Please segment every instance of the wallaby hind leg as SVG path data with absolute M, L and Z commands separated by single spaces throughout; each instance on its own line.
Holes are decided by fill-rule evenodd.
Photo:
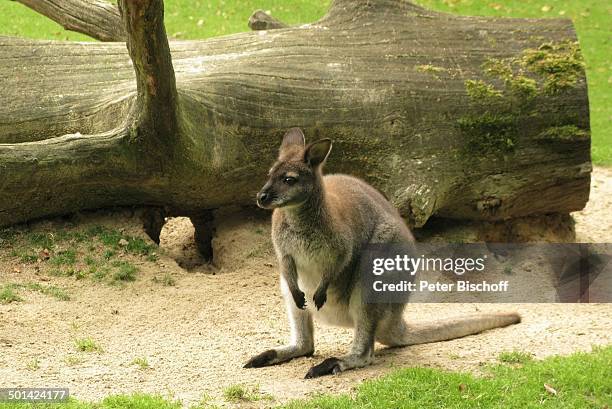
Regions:
M 304 378 L 314 378 L 326 375 L 334 374 L 352 369 L 366 366 L 372 363 L 374 356 L 374 342 L 377 323 L 376 317 L 364 310 L 356 317 L 355 326 L 354 337 L 350 353 L 340 358 L 332 357 L 311 368 Z
M 311 356 L 314 352 L 314 333 L 313 320 L 311 312 L 307 310 L 303 310 L 297 307 L 285 281 L 281 278 L 281 283 L 291 330 L 291 341 L 289 345 L 279 347 L 267 350 L 251 358 L 244 366 L 246 368 L 251 368 L 267 366 L 282 363 L 301 356 Z
M 406 338 L 406 334 L 409 330 L 404 317 L 405 304 L 394 304 L 390 306 L 390 311 L 379 323 L 376 333 L 375 341 L 389 347 L 398 347 L 406 345 L 405 338 Z

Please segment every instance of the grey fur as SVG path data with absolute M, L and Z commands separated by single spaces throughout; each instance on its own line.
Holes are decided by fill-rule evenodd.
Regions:
M 270 170 L 270 178 L 258 196 L 258 203 L 261 207 L 274 209 L 272 220 L 272 239 L 281 269 L 281 288 L 286 304 L 292 335 L 291 344 L 255 356 L 244 366 L 249 367 L 276 364 L 298 357 L 313 354 L 314 348 L 313 317 L 328 324 L 355 328 L 351 352 L 340 358 L 330 358 L 311 368 L 305 377 L 310 378 L 339 372 L 368 365 L 373 361 L 375 341 L 391 346 L 400 346 L 451 339 L 518 322 L 521 318 L 516 314 L 490 314 L 438 322 L 424 326 L 409 326 L 403 319 L 404 304 L 366 304 L 362 301 L 359 268 L 362 247 L 370 243 L 393 243 L 412 247 L 414 240 L 412 234 L 397 211 L 381 193 L 360 179 L 345 175 L 322 175 L 321 169 L 331 149 L 331 141 L 325 139 L 306 146 L 295 127 L 286 134 L 279 153 L 279 159 Z M 304 299 L 314 301 L 314 308 L 304 304 Z

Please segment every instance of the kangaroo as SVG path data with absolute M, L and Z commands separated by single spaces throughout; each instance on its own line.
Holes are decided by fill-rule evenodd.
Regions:
M 287 345 L 268 350 L 253 357 L 245 364 L 245 368 L 260 367 L 277 364 L 314 353 L 313 317 L 327 324 L 354 328 L 354 337 L 351 350 L 346 356 L 328 358 L 308 370 L 305 378 L 313 378 L 366 366 L 373 362 L 375 341 L 387 346 L 395 347 L 448 340 L 520 322 L 520 316 L 515 313 L 481 314 L 436 322 L 423 326 L 408 325 L 403 316 L 405 304 L 366 304 L 362 299 L 359 266 L 362 248 L 369 243 L 387 243 L 412 245 L 414 239 L 411 232 L 395 208 L 380 192 L 360 179 L 348 175 L 334 174 L 322 176 L 322 168 L 332 148 L 331 139 L 322 139 L 306 145 L 303 132 L 298 128 L 291 128 L 284 136 L 277 160 L 269 171 L 269 179 L 257 195 L 257 204 L 264 209 L 273 209 L 272 222 L 272 240 L 280 267 L 280 282 L 291 329 L 291 342 Z

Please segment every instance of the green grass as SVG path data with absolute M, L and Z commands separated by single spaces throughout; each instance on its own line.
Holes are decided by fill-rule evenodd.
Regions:
M 84 362 L 83 358 L 73 355 L 69 355 L 64 358 L 64 362 L 69 366 L 75 366 L 80 364 Z
M 51 296 L 61 301 L 67 301 L 71 299 L 65 289 L 50 285 L 43 285 L 39 283 L 6 283 L 0 291 L 0 302 L 6 304 L 8 303 L 22 301 L 22 298 L 17 295 L 16 291 L 23 289 L 38 292 L 45 295 Z
M 102 347 L 95 342 L 96 341 L 91 338 L 82 338 L 84 339 L 79 339 L 75 340 L 75 345 L 77 350 L 81 352 L 103 352 L 103 351 Z
M 130 263 L 126 261 L 116 261 L 112 263 L 112 266 L 116 268 L 116 270 L 112 277 L 114 281 L 118 282 L 119 281 L 136 281 L 136 274 L 138 271 L 137 267 Z
M 251 400 L 247 398 L 249 394 L 246 388 L 242 385 L 233 385 L 226 387 L 223 391 L 223 395 L 226 400 L 232 402 L 237 402 L 243 400 Z
M 150 367 L 150 366 L 146 357 L 137 357 L 132 360 L 131 364 L 139 367 L 139 369 L 143 370 L 151 368 Z
M 21 251 L 16 249 L 12 251 L 11 255 L 15 257 L 18 257 L 21 263 L 27 263 L 25 264 L 33 263 L 37 262 L 38 258 L 37 254 L 33 253 L 29 250 Z
M 54 245 L 54 235 L 51 233 L 32 232 L 26 234 L 26 240 L 33 246 L 38 247 L 42 249 L 51 249 Z
M 150 262 L 157 261 L 157 245 L 148 242 L 145 238 L 126 234 L 122 231 L 97 225 L 78 230 L 70 230 L 58 229 L 52 232 L 41 232 L 24 230 L 8 229 L 0 230 L 1 248 L 10 249 L 10 255 L 16 258 L 22 263 L 36 263 L 39 270 L 54 276 L 67 277 L 72 277 L 78 280 L 88 277 L 96 281 L 102 281 L 108 278 L 108 282 L 113 283 L 135 281 L 138 269 L 129 261 L 117 259 L 126 255 L 142 258 Z
M 41 293 L 47 295 L 51 296 L 61 301 L 66 301 L 70 300 L 68 293 L 64 289 L 51 285 L 44 285 L 37 283 L 28 283 L 24 284 L 15 284 L 16 287 L 20 288 L 24 288 L 32 291 L 36 291 Z
M 4 229 L 0 229 L 0 249 L 5 248 L 11 247 L 14 243 L 18 234 L 13 228 L 2 228 Z
M 172 402 L 158 395 L 136 394 L 130 395 L 119 395 L 109 396 L 99 403 L 90 403 L 82 402 L 72 399 L 68 402 L 55 404 L 27 404 L 5 403 L 0 402 L 0 409 L 35 409 L 39 408 L 50 409 L 182 409 L 182 405 L 177 401 Z
M 59 266 L 64 265 L 73 266 L 76 262 L 76 252 L 72 248 L 68 250 L 60 251 L 55 255 L 50 257 L 49 262 L 54 265 Z
M 609 375 L 612 364 L 612 346 L 593 349 L 593 353 L 578 353 L 565 357 L 553 357 L 540 361 L 529 359 L 519 366 L 501 364 L 484 368 L 485 373 L 482 377 L 464 373 L 457 373 L 428 368 L 413 368 L 400 370 L 376 380 L 367 381 L 357 387 L 352 395 L 323 395 L 307 400 L 294 401 L 281 407 L 287 409 L 360 409 L 426 409 L 449 408 L 457 409 L 486 408 L 520 408 L 583 409 L 612 407 L 612 382 Z M 110 396 L 99 403 L 85 403 L 74 400 L 66 403 L 44 406 L 50 409 L 178 409 L 182 407 L 181 402 L 168 400 L 158 395 L 135 394 Z M 247 402 L 267 397 L 257 390 L 238 385 L 232 385 L 224 390 L 224 398 L 231 403 Z M 0 403 L 0 409 L 33 409 L 40 406 L 10 403 Z M 209 407 L 206 400 L 191 409 Z M 544 384 L 555 390 L 556 394 L 547 391 Z
M 276 17 L 288 23 L 293 24 L 311 22 L 323 15 L 328 7 L 330 0 L 294 0 L 290 1 L 284 0 L 166 0 L 165 5 L 165 20 L 167 31 L 169 36 L 180 39 L 190 39 L 205 38 L 249 30 L 247 23 L 250 15 L 253 11 L 259 8 L 269 11 Z M 89 37 L 64 30 L 61 26 L 43 17 L 23 6 L 4 0 L 0 5 L 0 33 L 4 35 L 18 36 L 32 38 L 47 38 L 60 40 L 91 41 Z
M 518 351 L 513 351 L 511 352 L 504 352 L 499 355 L 498 360 L 501 362 L 511 364 L 523 364 L 532 360 L 533 356 L 529 353 Z
M 612 74 L 610 60 L 612 53 L 610 22 L 612 18 L 612 9 L 607 2 L 596 0 L 514 0 L 502 1 L 474 0 L 415 0 L 418 4 L 433 9 L 457 14 L 513 17 L 570 18 L 574 21 L 586 62 L 591 112 L 592 140 L 592 155 L 594 164 L 612 166 Z M 248 31 L 247 21 L 251 12 L 259 8 L 269 11 L 276 17 L 290 24 L 313 22 L 324 15 L 331 0 L 247 0 L 243 1 L 233 0 L 165 0 L 166 11 L 165 18 L 168 35 L 181 39 L 197 39 Z M 92 41 L 88 37 L 66 31 L 62 27 L 15 2 L 5 1 L 0 3 L 0 34 L 27 37 Z
M 37 358 L 35 358 L 31 360 L 26 364 L 26 368 L 31 371 L 35 371 L 39 369 L 40 367 L 40 360 Z
M 22 298 L 18 296 L 15 292 L 13 287 L 8 285 L 4 285 L 0 290 L 0 304 L 8 304 L 10 303 L 22 301 Z
M 223 392 L 223 396 L 226 401 L 235 403 L 242 402 L 249 402 L 258 401 L 264 399 L 269 400 L 273 398 L 270 395 L 262 394 L 259 389 L 259 387 L 252 387 L 250 388 L 240 384 L 236 384 L 224 388 Z
M 554 357 L 541 361 L 525 360 L 521 353 L 522 366 L 500 365 L 487 368 L 485 376 L 479 377 L 470 374 L 448 372 L 427 368 L 413 368 L 401 370 L 380 380 L 368 381 L 359 386 L 352 396 L 345 395 L 333 396 L 325 395 L 311 400 L 291 402 L 284 408 L 318 408 L 322 409 L 365 408 L 389 409 L 404 408 L 532 408 L 603 408 L 612 405 L 612 381 L 610 377 L 610 368 L 612 368 L 612 345 L 598 350 L 590 354 L 580 353 L 567 357 Z M 546 391 L 544 384 L 548 385 L 558 392 L 556 396 Z
M 158 283 L 163 285 L 166 286 L 174 286 L 176 285 L 176 281 L 174 277 L 168 273 L 165 273 L 162 277 L 154 276 L 152 280 L 154 283 Z

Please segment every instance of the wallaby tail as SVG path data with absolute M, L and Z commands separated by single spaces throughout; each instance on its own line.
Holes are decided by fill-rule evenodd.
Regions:
M 490 313 L 476 314 L 460 317 L 440 320 L 429 323 L 412 325 L 404 323 L 403 328 L 396 328 L 393 345 L 411 345 L 435 342 L 449 340 L 479 333 L 486 330 L 515 324 L 521 321 L 520 314 L 513 313 Z

